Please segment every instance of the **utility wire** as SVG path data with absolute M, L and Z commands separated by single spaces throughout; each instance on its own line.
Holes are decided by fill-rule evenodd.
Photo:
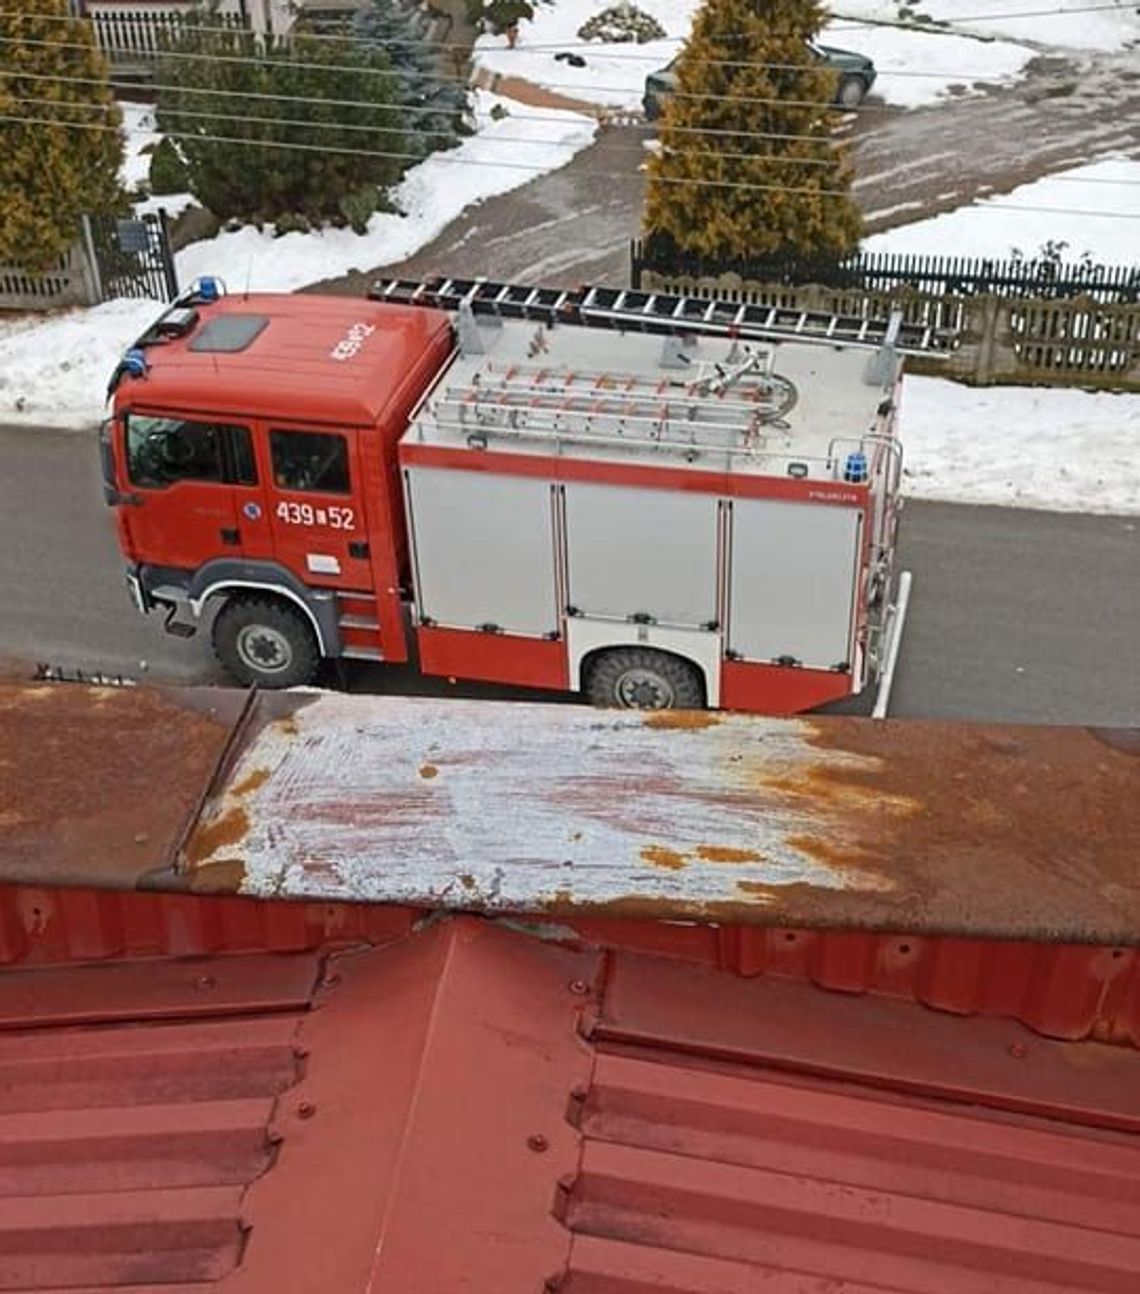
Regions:
M 153 84 L 149 88 L 157 91 L 302 104 L 312 104 L 375 110 L 383 104 L 355 99 L 333 99 L 214 88 L 188 88 L 175 85 Z M 824 141 L 832 136 L 823 136 L 699 127 L 672 127 L 677 133 L 719 135 L 767 139 Z M 25 73 L 21 79 L 100 86 L 109 85 L 114 89 L 139 90 L 135 83 L 91 77 L 61 77 L 56 74 Z M 532 113 L 514 113 L 509 114 L 517 120 L 564 124 L 567 116 L 564 112 L 557 116 Z M 401 114 L 439 114 L 439 109 L 412 105 L 392 105 Z M 636 123 L 627 128 L 652 131 L 656 129 L 651 123 Z
M 402 115 L 419 114 L 438 115 L 438 109 L 400 105 L 379 105 L 373 102 L 354 99 L 329 99 L 207 87 L 192 89 L 168 85 L 151 85 L 153 90 L 219 97 L 376 110 L 387 108 Z M 672 133 L 701 136 L 758 139 L 787 142 L 834 143 L 833 137 L 777 132 L 763 132 L 694 126 L 672 126 Z M 138 90 L 133 82 L 111 81 L 96 77 L 60 77 L 55 74 L 23 73 L 22 77 L 27 80 L 98 86 L 109 85 L 116 89 Z M 1075 176 L 1051 176 L 1055 182 L 1131 185 L 1139 181 L 1090 178 Z M 515 120 L 563 124 L 565 116 L 511 112 Z M 654 132 L 658 128 L 651 123 L 630 123 L 619 128 Z M 344 123 L 304 123 L 310 125 L 327 124 L 328 128 L 345 129 Z M 545 142 L 540 140 L 516 140 L 512 136 L 512 142 Z M 201 114 L 220 117 L 224 114 Z M 224 119 L 247 119 L 228 116 Z
M 276 59 L 270 64 L 263 58 L 245 55 L 229 55 L 171 51 L 163 51 L 155 57 L 158 62 L 170 59 L 211 63 L 225 63 L 280 68 L 383 77 L 389 81 L 401 79 L 401 73 L 388 68 L 383 69 Z M 783 97 L 734 96 L 733 102 L 743 104 L 812 107 L 825 111 L 831 107 L 829 102 L 818 100 L 795 100 Z M 16 44 L 27 47 L 64 48 L 89 50 L 90 46 L 80 42 L 63 42 L 0 36 L 0 44 Z M 674 91 L 670 94 L 674 99 L 722 101 L 724 94 L 696 94 Z M 581 83 L 544 81 L 544 87 L 553 90 L 581 90 Z M 628 87 L 591 86 L 591 91 L 612 94 L 627 94 Z M 463 78 L 439 76 L 438 80 L 442 83 L 468 89 L 468 81 Z M 862 104 L 859 111 L 885 112 L 894 110 L 888 105 Z M 801 71 L 815 71 L 811 65 L 795 65 Z M 192 93 L 194 86 L 177 87 Z
M 1119 3 L 1103 2 L 1081 6 L 1060 7 L 958 16 L 951 20 L 952 28 L 916 22 L 847 18 L 840 15 L 826 27 L 829 32 L 890 28 L 930 35 L 970 35 L 953 29 L 964 24 L 1113 12 L 1124 13 L 1127 7 Z M 567 40 L 559 42 L 528 44 L 513 49 L 483 46 L 481 51 L 509 54 L 584 49 L 597 51 L 614 43 L 580 40 Z M 384 39 L 383 46 L 416 46 L 469 53 L 473 50 L 469 44 L 417 37 Z M 178 23 L 177 34 L 205 32 L 224 34 L 255 34 L 248 28 Z M 347 29 L 344 34 L 298 32 L 306 41 L 340 43 L 356 39 L 366 46 L 367 40 Z M 82 21 L 98 27 L 97 19 L 90 16 L 77 17 L 70 15 L 38 15 L 39 20 L 62 22 Z M 604 57 L 611 59 L 647 61 L 655 59 L 655 55 L 616 51 L 610 53 L 607 47 Z M 688 36 L 666 36 L 655 39 L 655 43 L 684 43 Z M 891 75 L 940 75 L 936 73 L 912 72 Z M 289 39 L 293 33 L 285 33 L 284 38 Z M 715 63 L 721 60 L 701 60 Z M 749 39 L 742 34 L 739 39 Z
M 207 119 L 315 130 L 355 131 L 379 134 L 437 134 L 432 131 L 405 127 L 276 118 L 252 118 L 247 114 L 164 109 L 164 115 L 193 119 Z M 835 159 L 803 157 L 791 155 L 765 155 L 748 152 L 730 152 L 718 150 L 685 150 L 684 156 L 803 166 L 833 165 Z M 101 112 L 114 105 L 95 103 L 65 102 L 49 99 L 15 97 L 12 102 L 30 106 Z M 1127 187 L 1140 187 L 1140 180 L 1073 176 L 1046 176 L 1056 182 L 1069 182 Z M 550 142 L 523 137 L 496 134 L 490 142 L 516 144 L 541 144 Z M 797 136 L 793 138 L 825 144 L 829 141 L 809 136 Z M 151 133 L 146 127 L 135 127 L 136 133 Z M 127 134 L 131 129 L 124 124 L 121 128 Z M 202 137 L 196 132 L 185 137 Z M 666 149 L 673 155 L 679 150 Z
M 163 109 L 164 115 L 181 118 L 197 118 L 320 131 L 354 131 L 403 137 L 409 134 L 435 135 L 440 132 L 415 128 L 357 123 L 286 119 L 274 117 L 251 117 L 247 114 L 205 112 L 177 109 Z M 836 159 L 748 153 L 729 153 L 716 150 L 686 150 L 685 155 L 690 157 L 738 159 L 784 165 L 821 166 L 834 165 Z M 104 112 L 113 104 L 62 102 L 50 99 L 14 97 L 9 102 L 38 107 Z M 558 142 L 496 134 L 489 142 L 497 144 L 534 144 L 556 146 Z M 177 137 L 205 138 L 195 131 Z M 152 133 L 144 127 L 135 127 L 136 133 Z M 68 125 L 77 123 L 53 120 L 53 124 Z M 119 128 L 129 134 L 131 129 L 124 124 Z M 827 144 L 826 138 L 816 142 Z
M 296 150 L 323 154 L 381 158 L 419 162 L 426 160 L 417 154 L 265 140 L 181 132 L 167 132 L 168 138 L 205 142 L 237 144 L 244 146 Z M 662 183 L 742 190 L 810 194 L 840 197 L 849 197 L 845 190 L 833 190 L 807 186 L 768 185 L 681 177 L 658 177 Z M 542 173 L 552 169 L 545 165 L 516 162 L 493 162 L 486 159 L 467 158 L 444 151 L 432 154 L 433 159 L 453 164 L 489 167 L 493 169 L 511 169 Z M 64 122 L 48 118 L 24 117 L 0 114 L 0 121 L 49 126 L 66 129 L 80 129 L 102 131 L 119 131 L 121 127 L 96 123 Z M 602 172 L 596 178 L 607 179 L 629 178 L 625 172 Z
M 164 50 L 153 55 L 156 62 L 167 59 L 273 67 L 376 76 L 399 81 L 403 74 L 399 69 L 364 67 L 275 58 L 271 64 L 261 56 Z M 698 65 L 765 70 L 782 70 L 807 73 L 830 70 L 811 63 L 786 63 L 754 60 L 740 61 L 700 59 Z M 949 77 L 961 81 L 993 81 L 994 73 L 930 72 L 900 70 L 885 75 L 937 78 Z M 49 48 L 91 49 L 86 43 L 0 36 L 0 43 Z M 734 102 L 829 108 L 831 103 L 814 100 L 794 100 L 786 98 L 738 97 Z M 554 90 L 581 91 L 583 87 L 580 82 L 543 81 L 544 87 Z M 672 97 L 680 99 L 723 99 L 723 94 L 692 94 L 673 90 Z M 439 75 L 435 78 L 441 83 L 468 89 L 468 79 Z M 859 112 L 886 112 L 895 110 L 890 104 L 860 104 Z M 606 86 L 590 86 L 591 91 L 612 94 L 627 94 L 628 87 Z M 111 45 L 102 52 L 109 54 L 138 52 L 125 46 Z M 836 69 L 830 69 L 837 79 L 843 74 Z
M 167 137 L 207 142 L 239 144 L 243 146 L 277 148 L 338 155 L 366 156 L 422 162 L 420 155 L 376 150 L 361 150 L 318 145 L 255 140 L 233 137 L 172 132 Z M 672 185 L 721 188 L 730 190 L 796 193 L 825 196 L 850 197 L 845 190 L 824 189 L 812 186 L 770 185 L 685 177 L 656 176 L 655 182 Z M 1092 217 L 1140 219 L 1140 213 L 1034 206 L 988 200 L 972 209 L 980 211 L 997 210 Z M 431 155 L 435 159 L 454 164 L 544 172 L 551 169 L 545 165 L 508 162 L 493 162 L 485 159 L 465 158 L 445 151 Z M 62 122 L 52 119 L 21 117 L 0 114 L 0 120 L 68 129 L 119 131 L 121 127 L 94 123 Z M 627 172 L 599 172 L 597 179 L 628 179 Z
M 196 94 L 286 102 L 351 107 L 379 110 L 380 105 L 361 100 L 334 100 L 217 89 L 204 89 L 190 92 Z M 674 131 L 685 134 L 812 143 L 817 145 L 833 143 L 830 138 L 810 135 L 768 133 L 697 127 L 673 127 Z M 1140 181 L 1108 178 L 1057 175 L 1048 177 L 1056 183 L 1107 184 L 1127 187 L 1137 185 Z M 347 123 L 281 122 L 285 124 L 328 129 L 369 129 L 381 132 L 384 128 L 351 125 Z M 181 116 L 199 115 L 227 120 L 258 120 L 237 114 L 208 113 L 194 114 L 178 111 Z M 563 122 L 564 118 L 525 114 L 511 114 L 521 121 Z M 70 105 L 54 100 L 19 99 L 18 102 L 51 104 L 58 107 Z M 73 82 L 94 85 L 105 84 L 100 78 L 70 78 Z M 543 144 L 551 141 L 531 140 L 511 136 L 511 142 Z M 50 75 L 30 74 L 29 79 L 54 81 L 59 78 Z M 403 115 L 417 108 L 391 108 Z M 631 129 L 655 129 L 650 125 L 632 125 Z M 718 151 L 709 151 L 706 155 L 726 156 Z M 434 133 L 413 128 L 414 133 Z M 507 142 L 507 137 L 498 135 L 497 140 Z M 740 155 L 760 160 L 759 155 Z M 102 105 L 86 105 L 92 109 Z M 434 111 L 430 109 L 418 109 L 424 112 Z M 130 83 L 112 83 L 119 86 Z M 278 121 L 275 117 L 266 121 Z M 46 124 L 60 124 L 53 121 Z

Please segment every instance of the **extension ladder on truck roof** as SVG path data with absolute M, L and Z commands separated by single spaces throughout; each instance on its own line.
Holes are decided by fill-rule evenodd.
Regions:
M 664 334 L 695 332 L 761 340 L 767 339 L 874 347 L 888 346 L 903 354 L 942 355 L 953 349 L 956 334 L 924 324 L 904 322 L 898 309 L 887 320 L 821 310 L 808 310 L 623 289 L 588 286 L 567 290 L 478 279 L 440 278 L 425 280 L 382 278 L 375 281 L 368 295 L 373 299 L 456 311 L 467 308 L 476 314 Z

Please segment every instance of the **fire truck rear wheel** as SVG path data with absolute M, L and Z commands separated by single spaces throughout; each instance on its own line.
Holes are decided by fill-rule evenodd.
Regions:
M 679 709 L 702 709 L 706 706 L 703 681 L 696 667 L 676 656 L 649 648 L 630 647 L 607 650 L 595 657 L 588 667 L 584 689 L 589 700 L 598 706 L 652 710 Z
M 301 612 L 285 602 L 271 598 L 241 598 L 228 601 L 215 619 L 213 631 L 214 650 L 223 667 L 240 683 L 278 690 L 311 682 L 319 663 L 319 649 L 312 629 Z

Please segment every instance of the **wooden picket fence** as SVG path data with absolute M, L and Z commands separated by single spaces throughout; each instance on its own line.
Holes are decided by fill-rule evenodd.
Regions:
M 786 265 L 769 278 L 754 279 L 735 272 L 694 274 L 636 263 L 636 244 L 633 284 L 645 290 L 881 318 L 900 308 L 907 322 L 922 323 L 957 334 L 957 344 L 945 360 L 911 360 L 911 370 L 944 373 L 978 384 L 1013 383 L 1091 386 L 1113 390 L 1140 391 L 1140 271 L 1133 267 L 1079 267 L 1073 276 L 1057 265 L 1044 275 L 1034 263 L 964 262 L 934 257 L 864 257 L 857 263 L 811 267 Z

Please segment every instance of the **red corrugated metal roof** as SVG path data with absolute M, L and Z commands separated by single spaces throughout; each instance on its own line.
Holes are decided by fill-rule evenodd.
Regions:
M 1080 1290 L 1132 1293 L 1140 1260 L 1140 1052 L 1126 1047 L 1044 1040 L 1011 1020 L 953 1017 L 905 1000 L 824 992 L 804 982 L 737 975 L 707 963 L 559 944 L 472 918 L 430 921 L 382 946 L 339 954 L 257 953 L 0 972 L 0 1290 L 429 1294 L 753 1294 L 872 1294 L 1050 1294 Z
M 1073 1040 L 1090 1037 L 1140 1046 L 1140 950 L 1131 948 L 918 936 L 904 932 L 878 934 L 656 922 L 564 918 L 556 924 L 540 922 L 543 932 L 569 941 L 705 964 L 742 976 L 800 980 L 847 994 L 871 994 L 909 1000 L 958 1015 L 988 1015 L 1015 1019 L 1048 1036 Z M 261 951 L 289 951 L 386 942 L 406 935 L 427 910 L 391 905 L 251 901 L 247 899 L 0 885 L 0 966 Z

